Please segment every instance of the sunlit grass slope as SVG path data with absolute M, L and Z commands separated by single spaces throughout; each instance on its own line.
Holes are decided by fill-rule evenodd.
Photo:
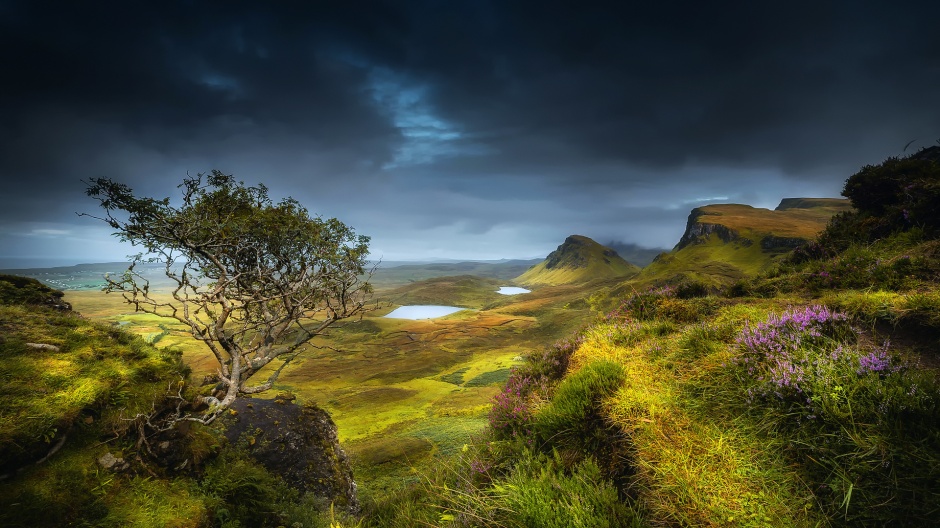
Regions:
M 90 522 L 100 526 L 201 526 L 206 517 L 204 502 L 193 499 L 190 484 L 153 480 L 131 474 L 120 476 L 100 472 L 95 460 L 109 450 L 120 454 L 130 446 L 120 439 L 135 423 L 127 418 L 150 409 L 164 400 L 168 385 L 175 386 L 187 375 L 177 351 L 156 349 L 141 338 L 104 324 L 92 323 L 71 312 L 47 307 L 45 299 L 61 297 L 61 292 L 55 292 L 33 280 L 0 276 L 0 443 L 0 502 L 0 524 L 7 526 L 63 526 Z
M 600 244 L 585 236 L 572 235 L 543 261 L 516 278 L 515 282 L 525 285 L 556 285 L 576 283 L 620 277 L 629 277 L 639 272 L 640 268 L 622 259 L 615 251 Z
M 407 519 L 434 519 L 442 526 L 565 526 L 575 517 L 584 526 L 810 526 L 933 525 L 940 507 L 940 386 L 934 342 L 940 321 L 915 331 L 875 329 L 866 324 L 874 307 L 887 306 L 896 311 L 927 302 L 919 292 L 874 295 L 857 291 L 834 292 L 829 299 L 842 309 L 831 309 L 800 296 L 771 298 L 681 297 L 669 288 L 630 295 L 618 308 L 571 337 L 526 358 L 493 401 L 487 434 L 470 445 L 447 470 L 429 474 L 423 488 L 426 503 L 401 495 L 377 506 L 382 520 L 369 526 L 407 526 Z M 551 489 L 576 500 L 553 498 Z
M 737 204 L 710 205 L 694 209 L 690 216 L 686 231 L 674 250 L 659 256 L 636 277 L 635 283 L 641 285 L 683 278 L 714 285 L 726 285 L 767 270 L 795 247 L 816 237 L 834 214 L 852 209 L 849 202 L 843 199 L 794 198 L 783 200 L 776 211 Z

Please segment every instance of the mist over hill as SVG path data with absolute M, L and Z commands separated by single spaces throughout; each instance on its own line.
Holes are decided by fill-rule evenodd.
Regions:
M 617 241 L 611 241 L 604 244 L 605 246 L 614 250 L 625 260 L 643 268 L 653 262 L 657 255 L 664 252 L 668 252 L 669 248 L 648 248 L 633 243 Z

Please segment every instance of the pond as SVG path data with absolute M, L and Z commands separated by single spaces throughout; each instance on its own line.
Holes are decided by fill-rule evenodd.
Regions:
M 427 319 L 440 317 L 451 314 L 464 309 L 459 307 L 432 305 L 414 305 L 410 306 L 402 306 L 394 310 L 385 316 L 387 318 L 396 318 L 416 320 L 421 319 Z
M 526 293 L 530 293 L 530 290 L 523 288 L 519 287 L 515 287 L 501 286 L 497 293 L 505 295 L 514 295 Z

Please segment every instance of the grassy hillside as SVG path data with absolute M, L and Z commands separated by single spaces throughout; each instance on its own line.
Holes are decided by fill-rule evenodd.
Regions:
M 427 475 L 424 485 L 387 501 L 368 526 L 409 526 L 415 521 L 451 526 L 934 526 L 940 509 L 940 362 L 936 347 L 940 333 L 940 223 L 935 206 L 940 198 L 940 159 L 869 166 L 846 182 L 846 196 L 862 195 L 873 203 L 856 203 L 857 210 L 840 214 L 817 240 L 781 259 L 779 266 L 714 294 L 695 287 L 636 289 L 621 299 L 617 307 L 566 339 L 527 357 L 494 399 L 487 434 L 473 442 L 450 466 Z M 866 193 L 863 182 L 887 180 L 897 192 Z M 745 208 L 724 209 L 728 216 L 751 215 Z M 732 222 L 742 236 L 760 232 Z M 702 245 L 716 244 L 714 231 Z
M 850 201 L 842 199 L 796 198 L 783 200 L 775 211 L 738 204 L 711 205 L 694 209 L 690 215 L 686 231 L 674 250 L 658 257 L 639 274 L 636 283 L 642 285 L 682 277 L 712 285 L 726 285 L 767 270 L 797 246 L 813 239 L 823 230 L 832 216 L 851 209 Z
M 174 385 L 187 376 L 178 352 L 156 349 L 142 339 L 107 325 L 92 323 L 50 301 L 62 298 L 62 294 L 32 279 L 0 275 L 0 361 L 4 373 L 0 378 L 0 475 L 0 524 L 7 526 L 59 526 L 91 522 L 99 526 L 162 525 L 195 526 L 208 515 L 205 504 L 193 500 L 188 485 L 156 480 L 130 472 L 122 475 L 104 474 L 95 460 L 109 452 L 130 458 L 134 451 L 132 433 L 136 424 L 129 418 L 165 400 L 168 382 Z
M 555 285 L 576 283 L 620 277 L 629 277 L 639 272 L 640 268 L 624 260 L 613 250 L 601 245 L 587 237 L 576 235 L 572 235 L 543 261 L 516 278 L 515 282 L 525 285 Z
M 498 280 L 504 284 L 525 271 L 539 261 L 536 260 L 508 260 L 494 262 L 490 261 L 450 262 L 409 264 L 395 263 L 381 263 L 370 281 L 377 291 L 383 291 L 434 278 L 465 275 Z
M 459 275 L 424 280 L 383 293 L 379 296 L 380 300 L 399 305 L 446 305 L 477 309 L 502 300 L 506 300 L 506 296 L 496 293 L 501 285 L 505 285 L 505 281 L 489 278 L 484 278 L 471 275 Z
M 220 431 L 186 423 L 164 436 L 148 429 L 149 443 L 140 441 L 144 417 L 176 409 L 178 391 L 191 398 L 187 388 L 188 370 L 181 362 L 181 353 L 173 348 L 157 348 L 143 338 L 110 324 L 92 322 L 64 307 L 63 294 L 29 278 L 0 275 L 0 526 L 34 528 L 70 526 L 180 528 L 207 528 L 215 526 L 330 526 L 330 517 L 322 504 L 300 494 L 226 442 Z
M 364 502 L 415 478 L 413 468 L 436 464 L 436 457 L 456 451 L 485 427 L 489 403 L 512 368 L 522 363 L 520 358 L 577 329 L 592 312 L 586 299 L 599 288 L 612 285 L 603 283 L 546 286 L 525 295 L 503 296 L 494 291 L 506 282 L 477 277 L 457 276 L 418 281 L 405 287 L 377 292 L 377 299 L 398 304 L 440 304 L 466 306 L 473 309 L 435 320 L 413 321 L 381 317 L 391 309 L 391 305 L 316 340 L 317 349 L 308 351 L 285 371 L 276 390 L 291 390 L 301 401 L 314 402 L 330 412 L 337 423 L 341 444 L 349 454 Z M 181 349 L 197 380 L 213 371 L 213 360 L 204 346 L 187 335 L 187 330 L 173 321 L 134 312 L 117 296 L 94 291 L 68 291 L 65 298 L 88 317 L 117 324 L 156 343 Z

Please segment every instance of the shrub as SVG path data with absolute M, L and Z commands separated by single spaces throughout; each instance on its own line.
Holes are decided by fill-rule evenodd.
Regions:
M 940 508 L 940 435 L 937 431 L 940 390 L 934 373 L 920 369 L 891 351 L 889 344 L 870 345 L 848 324 L 847 315 L 818 306 L 791 310 L 753 327 L 746 327 L 739 336 L 737 365 L 742 365 L 750 407 L 789 436 L 793 454 L 798 456 L 827 516 L 861 524 L 878 524 L 903 518 L 915 524 L 925 522 Z
M 658 313 L 657 305 L 660 299 L 667 298 L 675 296 L 675 288 L 667 286 L 655 289 L 651 288 L 644 292 L 635 292 L 629 297 L 623 300 L 618 307 L 607 315 L 607 319 L 627 319 L 632 318 L 640 320 L 647 320 L 655 318 Z
M 575 373 L 570 375 L 557 387 L 551 401 L 533 416 L 532 427 L 538 439 L 545 445 L 557 445 L 570 447 L 589 452 L 604 448 L 607 440 L 606 431 L 608 427 L 600 413 L 601 401 L 621 386 L 624 380 L 624 371 L 621 365 L 608 361 L 599 361 L 590 364 Z
M 200 486 L 204 494 L 211 499 L 214 521 L 219 525 L 228 526 L 260 526 L 274 520 L 272 506 L 278 496 L 279 488 L 283 488 L 274 476 L 252 461 L 243 453 L 235 449 L 229 449 L 207 466 Z
M 565 464 L 557 452 L 552 455 L 534 455 L 527 451 L 505 482 L 494 485 L 494 491 L 502 494 L 501 502 L 505 503 L 509 526 L 552 528 L 565 528 L 573 526 L 588 528 L 604 528 L 640 526 L 641 522 L 636 513 L 620 500 L 617 490 L 610 482 L 604 479 L 597 464 L 591 457 L 578 463 L 568 472 L 564 470 Z
M 571 355 L 579 348 L 583 341 L 583 330 L 570 338 L 561 339 L 540 353 L 534 353 L 526 356 L 526 365 L 519 370 L 523 375 L 535 378 L 546 378 L 552 381 L 556 381 L 562 378 L 567 371 Z
M 676 287 L 675 292 L 676 297 L 680 299 L 689 299 L 708 296 L 709 292 L 709 288 L 705 283 L 698 281 L 690 281 L 692 280 L 679 283 Z
M 707 286 L 701 283 L 686 281 L 674 287 L 670 286 L 652 289 L 642 292 L 635 292 L 629 297 L 621 301 L 620 305 L 605 316 L 605 321 L 627 321 L 631 320 L 646 321 L 662 318 L 681 323 L 698 321 L 704 316 L 714 312 L 717 306 L 713 298 L 709 298 Z
M 494 397 L 489 414 L 489 425 L 495 438 L 499 440 L 504 440 L 522 438 L 526 439 L 530 437 L 531 431 L 532 411 L 529 399 L 531 394 L 540 383 L 540 379 L 521 375 L 517 372 L 513 372 L 500 392 Z
M 854 207 L 861 213 L 889 220 L 898 225 L 921 225 L 933 229 L 940 227 L 940 213 L 936 206 L 940 199 L 940 162 L 928 156 L 923 156 L 924 151 L 905 158 L 889 158 L 879 165 L 869 165 L 864 167 L 846 181 L 842 194 L 851 199 Z
M 897 232 L 921 229 L 928 238 L 936 238 L 940 233 L 940 210 L 935 206 L 940 200 L 940 162 L 938 158 L 939 146 L 902 158 L 890 158 L 878 165 L 867 165 L 846 180 L 842 195 L 850 199 L 856 211 L 841 213 L 833 217 L 815 242 L 797 249 L 790 257 L 791 262 L 801 262 L 829 258 L 843 251 L 854 243 L 875 241 Z
M 429 477 L 426 483 L 427 496 L 434 497 L 441 512 L 434 523 L 421 521 L 426 518 L 426 512 L 409 507 L 407 511 L 413 524 L 402 523 L 399 515 L 386 517 L 381 524 L 371 524 L 377 526 L 410 526 L 421 525 L 474 527 L 485 526 L 512 528 L 537 527 L 541 528 L 566 527 L 606 528 L 642 526 L 642 520 L 634 509 L 621 499 L 615 486 L 604 477 L 600 468 L 592 457 L 570 464 L 559 452 L 543 453 L 522 447 L 514 452 L 513 465 L 505 474 L 481 483 L 474 483 L 461 472 L 469 469 L 464 459 L 460 468 L 444 468 Z M 405 504 L 415 504 L 413 499 Z

